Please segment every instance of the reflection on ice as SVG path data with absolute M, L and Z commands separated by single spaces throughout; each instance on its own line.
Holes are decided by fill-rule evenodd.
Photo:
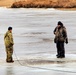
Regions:
M 13 72 L 13 67 L 7 67 L 6 70 L 5 74 L 8 75 L 15 75 L 14 70 Z
M 26 64 L 34 66 L 33 65 L 37 66 L 36 65 L 38 66 L 39 65 L 50 65 L 54 64 L 52 65 L 57 64 L 64 64 L 69 63 L 66 61 L 56 61 L 48 60 L 44 60 L 40 59 L 42 60 L 35 59 L 32 59 L 28 60 L 20 60 L 20 63 L 24 66 L 26 66 Z M 70 61 L 70 62 L 74 62 L 75 61 Z
M 50 65 L 51 66 L 58 67 L 60 64 L 62 68 L 62 65 L 67 65 L 63 67 L 67 68 L 65 67 L 69 66 L 69 67 L 71 66 L 67 64 L 69 64 L 73 65 L 75 62 L 76 64 L 76 55 L 72 54 L 69 55 L 68 53 L 66 56 L 66 58 L 59 58 L 59 59 L 55 57 L 55 54 L 52 55 L 48 54 L 47 55 L 45 54 L 41 56 L 40 57 L 41 53 L 40 55 L 35 54 L 37 55 L 33 56 L 30 54 L 29 56 L 29 54 L 25 57 L 18 58 L 16 55 L 16 58 L 15 58 L 19 65 L 20 64 L 23 66 L 31 65 L 32 66 L 41 66 L 39 65 L 43 66 L 47 65 L 46 66 Z M 74 68 L 76 66 L 72 67 Z M 33 55 L 34 55 L 34 54 L 33 53 Z M 44 59 L 44 57 L 45 57 L 45 58 Z

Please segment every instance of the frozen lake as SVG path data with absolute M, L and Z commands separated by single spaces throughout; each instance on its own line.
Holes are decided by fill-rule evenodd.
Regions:
M 65 11 L 54 9 L 25 9 L 21 8 L 21 9 L 0 8 L 0 59 L 2 60 L 1 63 L 3 67 L 1 73 L 2 71 L 2 75 L 24 75 L 24 74 L 33 75 L 37 73 L 37 75 L 41 75 L 45 74 L 50 75 L 51 73 L 54 74 L 50 71 L 49 73 L 44 70 L 40 70 L 43 68 L 45 69 L 47 66 L 49 70 L 50 67 L 53 67 L 53 69 L 57 70 L 59 69 L 59 72 L 55 72 L 54 75 L 62 75 L 63 73 L 61 72 L 60 71 L 66 72 L 67 70 L 67 69 L 65 71 L 65 68 L 68 68 L 69 70 L 67 71 L 69 72 L 71 72 L 76 73 L 76 68 L 75 66 L 72 70 L 70 66 L 69 65 L 70 69 L 69 68 L 68 67 L 67 64 L 72 66 L 76 65 L 75 62 L 76 64 L 75 56 L 76 52 L 76 19 L 76 11 Z M 57 63 L 58 60 L 60 62 L 61 60 L 56 59 L 55 54 L 56 56 L 56 49 L 55 45 L 53 41 L 54 37 L 53 31 L 56 26 L 58 21 L 62 21 L 67 29 L 69 39 L 69 43 L 67 46 L 65 43 L 66 57 L 63 62 L 65 62 L 67 59 L 71 61 L 73 60 L 67 58 L 69 58 L 74 57 L 74 64 L 72 65 L 71 63 L 73 62 L 65 63 Z M 14 64 L 6 64 L 5 59 L 6 57 L 4 43 L 4 34 L 9 26 L 12 26 L 13 28 L 13 35 L 15 44 L 14 47 L 14 51 L 15 51 L 13 55 L 14 59 L 16 60 Z M 41 67 L 41 69 L 36 69 L 32 70 L 29 71 L 29 68 L 26 68 L 26 65 L 29 64 L 35 67 Z M 20 70 L 19 67 L 22 68 L 22 72 L 18 73 L 15 72 Z M 53 59 L 53 56 L 56 61 L 51 62 L 50 58 L 51 59 Z M 18 62 L 17 61 L 18 58 L 20 61 L 20 63 Z M 8 74 L 9 71 L 11 71 L 12 72 Z M 61 67 L 64 67 L 64 70 L 63 68 Z M 35 70 L 34 74 L 33 72 Z M 22 66 L 19 65 L 21 64 Z M 5 70 L 6 72 L 4 72 Z M 7 72 L 7 74 L 5 73 Z M 70 73 L 69 75 L 71 75 Z M 49 64 L 51 65 L 48 65 Z M 16 67 L 13 67 L 14 66 Z M 26 70 L 28 71 L 25 71 Z

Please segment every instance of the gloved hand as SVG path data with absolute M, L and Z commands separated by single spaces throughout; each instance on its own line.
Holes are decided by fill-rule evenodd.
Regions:
M 68 39 L 67 37 L 65 43 L 68 44 Z

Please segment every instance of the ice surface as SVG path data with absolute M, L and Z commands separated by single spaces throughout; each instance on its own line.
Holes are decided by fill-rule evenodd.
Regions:
M 76 43 L 75 45 L 76 41 L 76 11 L 65 11 L 54 9 L 25 9 L 21 8 L 21 9 L 0 8 L 0 61 L 1 59 L 0 64 L 0 73 L 3 75 L 36 75 L 51 75 L 49 74 L 56 75 L 68 75 L 66 74 L 72 75 L 76 73 Z M 54 36 L 53 31 L 56 26 L 58 21 L 62 21 L 67 29 L 69 39 L 69 43 L 67 46 L 65 43 L 66 57 L 67 58 L 61 59 L 57 59 L 56 56 L 56 47 L 53 41 Z M 14 52 L 13 56 L 15 61 L 14 63 L 7 63 L 5 62 L 6 56 L 4 44 L 4 35 L 7 30 L 8 26 L 12 26 L 13 28 L 13 35 L 15 44 L 14 47 Z

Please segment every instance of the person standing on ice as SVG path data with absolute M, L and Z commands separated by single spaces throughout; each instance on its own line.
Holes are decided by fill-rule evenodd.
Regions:
M 64 43 L 68 44 L 68 40 L 67 33 L 66 29 L 61 21 L 59 21 L 56 28 L 54 30 L 55 37 L 54 40 L 55 44 L 56 42 L 57 52 L 57 56 L 56 54 L 57 58 L 65 58 L 65 52 Z
M 8 27 L 8 31 L 5 33 L 4 38 L 5 45 L 7 58 L 6 57 L 6 62 L 10 63 L 13 62 L 14 62 L 12 57 L 13 53 L 13 45 L 14 45 L 12 33 L 12 27 Z

